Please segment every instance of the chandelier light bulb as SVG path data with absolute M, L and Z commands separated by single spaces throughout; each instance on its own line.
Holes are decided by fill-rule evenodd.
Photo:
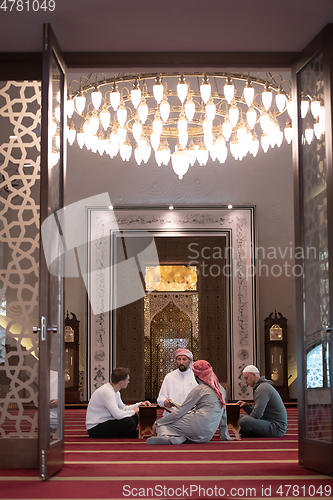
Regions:
M 317 119 L 316 123 L 314 125 L 314 133 L 317 139 L 320 140 L 322 133 L 322 129 L 321 125 L 319 121 L 319 119 Z
M 97 151 L 98 142 L 98 138 L 97 135 L 92 134 L 90 140 L 90 144 L 92 152 L 96 153 Z
M 134 151 L 134 156 L 136 161 L 138 165 L 140 165 L 143 159 L 142 156 L 142 152 L 137 145 Z
M 217 155 L 217 151 L 216 140 L 214 139 L 209 151 L 212 161 L 216 161 Z
M 310 145 L 312 143 L 314 135 L 314 130 L 309 123 L 306 128 L 304 133 L 307 144 Z
M 218 150 L 223 149 L 225 146 L 226 148 L 226 142 L 224 138 L 222 133 L 220 132 L 217 137 L 216 140 L 216 145 Z
M 216 112 L 216 107 L 211 97 L 210 97 L 208 101 L 205 110 L 206 108 L 206 115 L 208 119 L 212 122 L 214 120 Z
M 83 126 L 81 125 L 76 137 L 79 148 L 82 149 L 84 145 L 85 142 L 84 137 Z
M 142 96 L 141 99 L 141 101 L 138 107 L 138 112 L 139 118 L 142 124 L 143 124 L 146 122 L 148 115 L 148 110 L 149 112 L 148 106 L 146 102 L 146 100 L 144 96 Z
M 179 148 L 171 155 L 172 165 L 174 172 L 178 175 L 179 179 L 182 179 L 184 175 L 185 175 L 189 168 L 189 155 L 188 155 L 186 150 Z
M 160 104 L 163 98 L 164 90 L 164 88 L 159 75 L 156 78 L 156 81 L 153 87 L 153 94 L 157 104 Z
M 187 145 L 188 139 L 188 135 L 187 131 L 178 134 L 178 140 L 180 145 L 182 149 L 185 149 Z
M 106 106 L 102 109 L 102 110 L 100 114 L 100 119 L 102 126 L 105 131 L 107 130 L 110 124 L 111 116 Z
M 60 105 L 59 105 L 57 106 L 56 107 L 54 111 L 55 117 L 55 118 L 57 122 L 60 122 L 60 116 L 61 114 L 60 109 Z
M 236 160 L 240 159 L 240 155 L 241 151 L 240 150 L 240 145 L 236 135 L 233 140 L 230 143 L 230 151 L 232 155 Z
M 219 162 L 219 163 L 224 164 L 227 158 L 228 150 L 226 146 L 224 144 L 224 147 L 217 147 L 217 158 Z
M 90 119 L 91 118 L 87 117 L 83 125 L 83 131 L 85 135 L 86 136 L 91 134 Z
M 164 123 L 166 123 L 169 117 L 170 111 L 170 104 L 169 104 L 166 96 L 164 96 L 162 101 L 160 105 L 160 115 Z
M 209 83 L 206 75 L 204 75 L 203 81 L 200 86 L 200 90 L 201 98 L 206 105 L 211 95 L 211 87 L 210 83 Z
M 74 144 L 76 136 L 76 130 L 74 126 L 74 123 L 72 122 L 69 128 L 68 133 L 68 141 L 71 146 Z
M 132 104 L 135 109 L 139 106 L 141 99 L 141 90 L 139 87 L 138 81 L 136 79 L 133 86 L 133 88 L 131 91 L 131 100 Z
M 171 151 L 169 147 L 168 141 L 166 139 L 165 142 L 163 146 L 163 163 L 166 167 L 167 166 L 170 160 L 171 156 Z
M 208 151 L 210 151 L 214 142 L 214 135 L 211 133 L 206 133 L 208 134 L 204 134 L 204 143 Z
M 237 137 L 240 143 L 244 143 L 246 142 L 247 130 L 243 120 L 242 119 L 237 130 Z
M 74 111 L 74 101 L 72 97 L 68 97 L 68 99 L 66 101 L 66 111 L 68 118 L 72 118 Z
M 193 166 L 196 160 L 197 155 L 196 154 L 196 150 L 194 144 L 192 139 L 190 145 L 188 149 L 189 160 L 190 166 Z
M 292 128 L 291 121 L 289 118 L 284 129 L 284 135 L 287 142 L 289 145 L 291 142 L 293 137 L 293 133 Z
M 249 149 L 251 154 L 252 154 L 255 158 L 259 150 L 259 141 L 255 133 L 256 132 L 254 132 L 250 146 L 250 148 Z
M 120 155 L 123 161 L 129 161 L 132 151 L 132 147 L 130 143 L 128 137 L 123 144 L 122 143 L 119 150 L 120 154 Z
M 230 139 L 232 132 L 232 125 L 228 117 L 226 117 L 222 125 L 222 129 L 223 135 L 226 141 L 227 141 Z
M 275 96 L 275 99 L 276 105 L 280 113 L 281 113 L 285 110 L 287 103 L 287 98 L 285 94 L 283 93 L 282 92 L 281 88 L 279 88 L 278 92 Z
M 94 136 L 95 133 L 96 135 L 99 128 L 99 122 L 100 124 L 99 118 L 95 110 L 94 111 L 91 117 L 90 118 L 90 126 L 91 132 Z
M 151 153 L 151 149 L 152 149 L 147 139 L 148 138 L 145 138 L 145 142 L 142 153 L 144 163 L 146 164 L 148 161 L 150 157 Z
M 204 135 L 211 134 L 212 132 L 212 121 L 211 121 L 206 117 L 202 124 L 203 131 Z
M 230 105 L 233 99 L 234 95 L 235 88 L 232 82 L 231 77 L 227 77 L 226 84 L 225 82 L 224 89 L 224 95 L 229 105 Z
M 301 102 L 301 117 L 303 120 L 306 116 L 308 112 L 309 108 L 309 101 L 306 99 L 302 99 Z
M 124 127 L 126 122 L 127 116 L 127 111 L 122 100 L 117 110 L 117 118 L 118 122 L 121 127 Z
M 270 141 L 268 136 L 267 133 L 264 132 L 261 137 L 261 145 L 264 152 L 267 153 L 268 150 L 270 145 Z
M 110 93 L 110 99 L 111 105 L 114 111 L 117 111 L 118 107 L 120 103 L 120 92 L 119 92 L 116 84 L 115 83 L 112 90 Z
M 163 147 L 161 143 L 155 151 L 155 158 L 156 162 L 159 167 L 162 165 L 163 161 Z
M 100 107 L 102 100 L 102 94 L 98 88 L 99 87 L 95 87 L 94 91 L 91 94 L 91 99 L 95 110 L 98 110 Z
M 251 78 L 249 76 L 247 82 L 247 83 L 243 91 L 244 99 L 249 108 L 251 107 L 253 102 L 254 96 L 254 89 L 251 82 Z
M 188 121 L 189 122 L 191 122 L 192 121 L 195 114 L 195 104 L 193 100 L 192 96 L 189 96 L 186 101 L 185 106 L 185 114 Z
M 151 145 L 154 151 L 156 152 L 160 145 L 160 135 L 158 135 L 154 133 L 153 132 L 150 136 L 150 139 Z
M 104 154 L 105 150 L 105 144 L 104 137 L 102 132 L 101 131 L 98 137 L 98 142 L 97 149 L 101 157 Z
M 51 137 L 55 137 L 54 136 L 57 130 L 57 123 L 56 123 L 53 121 L 52 120 L 50 127 L 50 131 Z
M 197 151 L 197 159 L 200 166 L 205 166 L 207 163 L 209 154 L 207 148 L 201 143 L 199 148 Z
M 276 141 L 276 145 L 279 147 L 281 147 L 283 140 L 284 135 L 280 128 L 279 129 L 277 132 Z
M 291 99 L 290 97 L 287 103 L 287 112 L 289 116 L 290 119 L 294 118 L 293 117 L 293 104 Z
M 246 114 L 248 126 L 251 128 L 249 129 L 253 129 L 256 124 L 257 120 L 257 115 L 256 111 L 252 105 L 248 110 Z
M 272 92 L 269 90 L 268 85 L 266 82 L 264 90 L 262 93 L 262 101 L 264 108 L 268 111 L 272 103 Z
M 185 100 L 188 92 L 188 86 L 183 75 L 181 77 L 180 75 L 179 81 L 177 87 L 177 93 L 178 97 L 182 104 Z
M 239 110 L 236 104 L 234 102 L 233 104 L 229 110 L 229 119 L 231 123 L 232 127 L 235 127 L 238 121 L 239 115 Z
M 81 90 L 80 94 L 75 97 L 75 106 L 78 113 L 80 116 L 83 112 L 86 104 L 86 99 Z
M 270 117 L 266 110 L 261 115 L 259 120 L 260 122 L 261 127 L 263 131 L 263 132 L 267 132 L 269 128 L 270 121 Z
M 179 133 L 179 134 L 183 134 L 187 132 L 187 120 L 184 114 L 184 113 L 183 109 L 179 115 L 177 125 Z
M 126 141 L 127 135 L 127 131 L 126 127 L 122 126 L 119 126 L 117 130 L 117 134 L 120 147 Z
M 314 118 L 317 119 L 319 117 L 320 109 L 320 101 L 316 100 L 312 100 L 314 101 L 311 101 L 311 112 Z
M 160 136 L 162 132 L 163 126 L 163 121 L 161 120 L 159 110 L 157 110 L 154 118 L 153 125 L 153 130 L 154 134 Z
M 142 132 L 142 125 L 137 115 L 133 124 L 132 131 L 133 136 L 136 142 L 138 142 L 141 136 Z

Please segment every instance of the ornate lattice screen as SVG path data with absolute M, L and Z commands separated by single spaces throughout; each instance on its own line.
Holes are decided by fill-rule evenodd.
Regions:
M 41 86 L 39 82 L 10 82 L 0 83 L 0 185 L 2 205 L 1 211 L 0 244 L 1 306 L 0 313 L 0 429 L 1 437 L 10 438 L 37 437 L 38 371 L 38 354 L 37 335 L 32 333 L 32 325 L 38 325 L 39 257 L 39 200 L 40 158 L 40 122 Z

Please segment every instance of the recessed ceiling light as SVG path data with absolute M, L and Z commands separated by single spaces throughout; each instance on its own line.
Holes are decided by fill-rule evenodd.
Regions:
M 173 205 L 169 205 L 169 210 L 173 210 L 174 209 Z
M 113 205 L 110 205 L 108 208 L 111 210 L 113 210 Z
M 16 135 L 13 135 L 9 136 L 9 139 L 17 139 L 17 136 Z
M 228 209 L 232 209 L 233 207 L 230 203 L 228 206 Z

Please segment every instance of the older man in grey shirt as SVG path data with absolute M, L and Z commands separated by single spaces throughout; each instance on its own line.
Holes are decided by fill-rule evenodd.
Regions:
M 265 378 L 264 376 L 260 377 L 258 368 L 253 365 L 249 365 L 243 369 L 243 378 L 246 384 L 253 388 L 253 396 L 254 402 L 252 407 L 243 401 L 238 401 L 238 403 L 248 415 L 241 416 L 239 422 L 241 430 L 242 437 L 253 437 L 257 436 L 270 437 L 281 437 L 286 433 L 287 427 L 287 413 L 283 402 L 279 394 L 273 386 L 273 382 Z

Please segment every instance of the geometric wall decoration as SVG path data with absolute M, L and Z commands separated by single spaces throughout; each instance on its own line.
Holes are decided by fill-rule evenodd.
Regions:
M 39 227 L 40 149 L 41 85 L 38 81 L 10 82 L 0 82 L 0 195 L 2 201 L 0 235 L 0 400 L 0 434 L 2 438 L 21 437 L 37 437 L 38 372 L 38 336 L 32 333 L 32 327 L 39 324 L 38 304 L 39 282 Z

